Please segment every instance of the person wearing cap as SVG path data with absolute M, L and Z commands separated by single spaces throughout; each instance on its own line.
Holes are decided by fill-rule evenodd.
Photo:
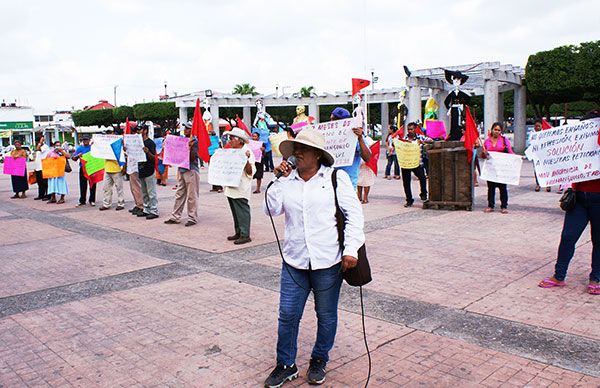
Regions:
M 186 227 L 195 225 L 197 222 L 197 204 L 199 188 L 199 173 L 200 175 L 198 160 L 198 140 L 196 136 L 191 136 L 192 123 L 184 123 L 184 136 L 189 138 L 188 147 L 189 145 L 189 169 L 179 167 L 177 177 L 177 190 L 175 196 L 175 202 L 171 218 L 170 218 L 163 223 L 168 224 L 179 224 L 184 207 L 187 201 L 188 219 L 185 225 Z
M 98 209 L 101 211 L 110 210 L 112 203 L 113 187 L 115 187 L 117 192 L 117 206 L 114 210 L 118 211 L 123 210 L 125 202 L 124 195 L 123 184 L 122 167 L 117 160 L 111 160 L 107 159 L 105 162 L 105 166 L 103 184 L 103 195 L 102 206 Z M 113 129 L 107 129 L 106 134 L 113 134 Z
M 141 188 L 141 183 L 139 175 L 139 169 L 138 162 L 134 160 L 130 161 L 129 157 L 127 155 L 127 150 L 125 151 L 127 158 L 127 166 L 126 170 L 129 178 L 130 188 L 131 193 L 134 201 L 135 206 L 131 209 L 129 211 L 132 215 L 136 216 L 143 213 L 143 198 Z M 132 129 L 133 134 L 141 134 L 142 126 L 138 125 Z
M 325 380 L 325 370 L 336 334 L 338 317 L 338 305 L 343 270 L 357 266 L 358 249 L 365 243 L 363 211 L 347 172 L 340 169 L 336 173 L 338 205 L 346 217 L 343 249 L 339 243 L 333 182 L 334 156 L 325 150 L 325 139 L 320 132 L 312 128 L 307 128 L 298 133 L 296 138 L 282 141 L 279 147 L 283 157 L 289 159 L 293 154 L 295 158 L 296 170 L 285 160 L 275 169 L 275 173 L 281 173 L 283 177 L 275 179 L 267 189 L 265 203 L 263 207 L 265 214 L 275 216 L 285 214 L 285 239 L 282 255 L 278 333 L 276 352 L 276 366 L 265 381 L 265 387 L 277 387 L 289 380 L 295 379 L 299 373 L 296 364 L 298 330 L 307 298 L 312 290 L 317 318 L 317 333 L 307 374 L 309 384 L 322 384 Z
M 241 149 L 247 160 L 241 175 L 240 185 L 236 187 L 228 186 L 224 186 L 224 193 L 228 200 L 233 218 L 235 231 L 234 235 L 228 236 L 227 240 L 232 241 L 237 245 L 251 242 L 250 233 L 251 216 L 249 202 L 251 194 L 251 182 L 256 169 L 254 153 L 250 149 L 247 144 L 249 142 L 249 138 L 246 132 L 239 128 L 234 128 L 227 133 L 230 147 L 234 149 Z
M 80 165 L 79 172 L 79 176 L 80 196 L 78 204 L 75 206 L 78 207 L 85 206 L 86 203 L 87 191 L 89 185 L 89 202 L 90 206 L 95 206 L 96 196 L 96 183 L 90 185 L 89 180 L 85 177 L 83 169 L 83 165 L 81 161 L 79 161 Z M 91 151 L 90 138 L 88 134 L 84 134 L 82 137 L 82 145 L 78 146 L 75 152 L 72 156 L 72 160 L 77 161 L 81 158 L 81 156 Z
M 354 134 L 358 137 L 358 140 L 352 165 L 342 167 L 338 167 L 338 170 L 343 170 L 348 174 L 355 189 L 357 188 L 358 178 L 361 161 L 369 162 L 371 155 L 370 146 L 366 142 L 362 127 L 358 127 L 353 129 Z M 351 116 L 349 111 L 341 107 L 337 107 L 332 112 L 330 117 L 331 121 L 350 118 Z
M 156 190 L 157 183 L 155 177 L 156 144 L 149 136 L 149 127 L 142 127 L 142 136 L 144 144 L 143 150 L 146 155 L 146 162 L 138 162 L 138 168 L 144 207 L 142 212 L 137 215 L 139 217 L 144 217 L 148 220 L 154 219 L 159 217 L 158 206 L 158 202 Z

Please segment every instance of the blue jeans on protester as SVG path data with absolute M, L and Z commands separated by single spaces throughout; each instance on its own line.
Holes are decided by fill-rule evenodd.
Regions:
M 385 171 L 385 176 L 390 176 L 392 164 L 394 165 L 394 176 L 400 176 L 400 169 L 399 165 L 398 160 L 395 154 L 393 154 L 387 156 L 387 163 Z
M 281 275 L 280 300 L 278 326 L 277 361 L 289 366 L 295 363 L 297 351 L 297 340 L 300 322 L 308 295 L 312 289 L 314 297 L 315 310 L 317 315 L 317 332 L 316 341 L 312 351 L 311 358 L 329 361 L 328 354 L 333 346 L 337 329 L 338 311 L 338 303 L 342 281 L 341 262 L 327 269 L 313 270 L 300 270 L 283 263 Z
M 600 193 L 584 192 L 576 192 L 576 204 L 573 209 L 565 213 L 565 218 L 558 251 L 558 256 L 555 268 L 555 279 L 561 281 L 565 279 L 568 267 L 574 253 L 576 243 L 589 222 L 591 226 L 592 250 L 592 269 L 589 277 L 590 281 L 600 281 Z

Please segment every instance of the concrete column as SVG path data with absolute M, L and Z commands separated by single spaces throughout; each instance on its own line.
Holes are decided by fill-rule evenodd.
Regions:
M 249 106 L 245 106 L 244 105 L 242 114 L 243 116 L 242 121 L 243 121 L 247 128 L 251 129 L 252 127 L 251 107 Z
M 438 105 L 438 120 L 442 121 L 444 122 L 447 133 L 449 132 L 450 122 L 448 114 L 447 116 L 448 111 L 444 104 L 444 101 L 448 93 L 444 90 L 438 90 L 440 89 L 434 91 L 434 98 Z
M 53 142 L 57 141 L 61 141 L 58 127 L 56 125 L 54 128 L 54 137 Z
M 382 129 L 381 133 L 382 139 L 384 142 L 386 138 L 388 133 L 389 128 L 389 107 L 387 102 L 382 102 L 381 105 L 381 123 Z
M 407 106 L 408 108 L 407 123 L 414 122 L 420 120 L 422 116 L 421 105 L 421 90 L 419 86 L 410 86 L 408 92 L 408 101 Z
M 186 107 L 180 107 L 179 110 L 179 120 L 182 125 L 189 121 L 187 111 L 188 108 Z
M 524 152 L 526 143 L 526 97 L 525 86 L 517 86 L 514 91 L 514 143 L 513 145 L 515 152 L 521 153 Z
M 210 112 L 212 116 L 212 123 L 214 132 L 220 136 L 219 123 L 219 105 L 213 102 L 210 106 Z
M 498 121 L 498 81 L 496 80 L 488 79 L 484 81 L 484 137 L 491 128 L 491 126 L 494 122 Z
M 499 93 L 498 96 L 498 121 L 502 122 L 505 120 L 504 113 L 504 98 L 503 93 Z
M 315 118 L 315 123 L 319 123 L 319 117 L 320 111 L 319 107 L 316 103 L 310 103 L 308 106 L 308 115 L 311 116 Z

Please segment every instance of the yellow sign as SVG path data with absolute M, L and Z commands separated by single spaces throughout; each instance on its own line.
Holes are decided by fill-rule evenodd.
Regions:
M 420 145 L 416 142 L 414 143 L 401 141 L 396 139 L 394 142 L 395 151 L 397 156 L 400 167 L 406 169 L 410 169 L 417 168 L 420 164 L 421 158 L 421 154 Z
M 279 145 L 283 140 L 287 140 L 287 133 L 284 131 L 270 136 L 269 139 L 271 143 L 273 154 L 276 156 L 281 156 L 281 154 L 279 150 Z

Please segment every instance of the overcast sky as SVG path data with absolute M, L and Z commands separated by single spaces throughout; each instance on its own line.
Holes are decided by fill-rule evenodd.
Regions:
M 163 83 L 167 81 L 169 94 L 210 89 L 229 93 L 237 83 L 251 83 L 261 94 L 275 93 L 275 85 L 288 86 L 286 92 L 296 91 L 302 86 L 314 86 L 317 92 L 349 90 L 351 77 L 370 77 L 371 68 L 379 78 L 378 87 L 389 88 L 404 85 L 403 65 L 416 69 L 493 61 L 525 67 L 529 54 L 559 46 L 600 39 L 598 19 L 600 4 L 599 0 L 510 0 L 410 1 L 388 0 L 255 1 L 225 0 L 204 1 L 180 0 L 27 1 L 0 0 L 0 98 L 33 106 L 38 113 L 88 106 L 103 98 L 113 102 L 113 86 L 117 84 L 117 104 L 128 104 L 156 100 L 164 91 Z

